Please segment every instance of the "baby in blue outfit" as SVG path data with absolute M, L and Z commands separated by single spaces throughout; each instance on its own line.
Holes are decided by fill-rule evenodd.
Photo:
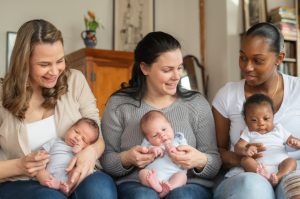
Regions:
M 98 124 L 94 121 L 90 119 L 86 118 L 79 119 L 66 133 L 64 141 L 59 138 L 55 138 L 51 140 L 47 143 L 42 146 L 50 156 L 50 158 L 46 168 L 38 171 L 36 176 L 39 182 L 43 185 L 58 190 L 66 195 L 69 193 L 69 187 L 72 183 L 69 177 L 73 172 L 74 170 L 67 172 L 65 171 L 74 156 L 86 147 L 91 144 L 97 141 L 99 134 L 99 128 Z
M 187 170 L 183 169 L 180 165 L 176 165 L 169 156 L 168 153 L 184 154 L 186 152 L 177 151 L 176 147 L 182 145 L 188 145 L 187 142 L 182 133 L 178 133 L 174 134 L 173 130 L 169 121 L 163 113 L 159 111 L 150 111 L 143 116 L 140 122 L 140 128 L 143 133 L 145 138 L 142 145 L 148 148 L 150 153 L 154 153 L 157 158 L 143 169 L 139 173 L 139 178 L 140 182 L 144 185 L 152 188 L 159 193 L 160 198 L 164 198 L 171 190 L 181 186 L 185 185 L 187 180 Z

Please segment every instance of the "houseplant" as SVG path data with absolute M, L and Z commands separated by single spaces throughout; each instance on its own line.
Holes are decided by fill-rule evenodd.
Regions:
M 84 19 L 86 30 L 84 31 L 82 31 L 81 36 L 84 41 L 86 47 L 89 48 L 93 48 L 96 46 L 97 42 L 96 33 L 96 29 L 99 28 L 99 24 L 104 30 L 104 28 L 102 24 L 100 24 L 100 20 L 96 21 L 95 19 L 95 15 L 93 12 L 89 11 L 88 10 L 88 14 L 89 18 L 88 19 L 85 15 Z M 84 38 L 84 33 L 86 33 L 86 35 Z

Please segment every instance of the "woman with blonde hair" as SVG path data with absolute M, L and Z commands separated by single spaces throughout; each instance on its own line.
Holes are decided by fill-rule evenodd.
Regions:
M 20 197 L 29 198 L 65 198 L 67 197 L 56 190 L 40 185 L 38 181 L 33 180 L 38 170 L 45 168 L 49 158 L 48 154 L 39 150 L 43 144 L 56 137 L 63 138 L 67 130 L 79 119 L 83 117 L 90 118 L 100 124 L 98 110 L 96 106 L 95 99 L 83 75 L 78 71 L 70 69 L 63 50 L 63 40 L 61 32 L 52 24 L 44 20 L 31 20 L 22 25 L 18 32 L 15 45 L 12 54 L 8 73 L 1 79 L 0 90 L 0 186 L 0 198 L 16 198 Z M 114 181 L 106 174 L 99 172 L 93 173 L 96 162 L 104 150 L 104 142 L 101 135 L 97 142 L 87 147 L 73 158 L 66 171 L 74 170 L 70 177 L 73 182 L 71 198 L 99 198 L 116 198 L 116 187 Z

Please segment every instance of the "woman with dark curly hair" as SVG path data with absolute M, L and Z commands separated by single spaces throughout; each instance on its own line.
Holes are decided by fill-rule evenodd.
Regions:
M 63 138 L 68 129 L 79 119 L 83 117 L 91 119 L 100 124 L 98 111 L 94 97 L 83 75 L 78 71 L 70 69 L 64 53 L 62 33 L 55 26 L 45 20 L 31 20 L 22 25 L 18 32 L 16 42 L 11 57 L 9 70 L 5 77 L 1 79 L 0 90 L 0 186 L 0 198 L 17 198 L 21 197 L 28 198 L 66 198 L 66 196 L 56 190 L 40 185 L 38 181 L 32 180 L 40 169 L 44 169 L 49 159 L 49 155 L 38 150 L 51 139 L 58 137 Z M 116 185 L 108 175 L 98 172 L 93 172 L 97 160 L 104 151 L 104 142 L 101 134 L 97 142 L 88 146 L 73 158 L 66 171 L 73 171 L 70 177 L 73 182 L 71 190 L 73 194 L 70 198 L 97 198 L 101 195 L 107 198 L 116 198 Z

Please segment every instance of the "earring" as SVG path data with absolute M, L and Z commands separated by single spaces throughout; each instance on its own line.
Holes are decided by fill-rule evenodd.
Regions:
M 278 66 L 280 64 L 277 63 L 276 65 Z

